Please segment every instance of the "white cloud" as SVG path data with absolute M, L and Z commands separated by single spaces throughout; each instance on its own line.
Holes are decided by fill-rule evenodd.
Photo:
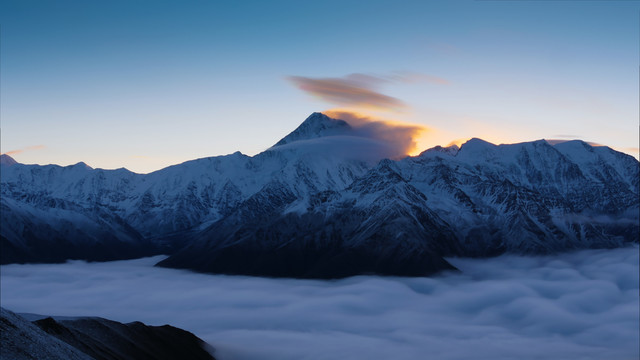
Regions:
M 107 263 L 87 263 L 76 261 L 59 265 L 10 265 L 1 267 L 1 305 L 13 311 L 63 315 L 93 315 L 126 322 L 137 320 L 156 325 L 168 323 L 191 331 L 216 346 L 219 359 L 409 359 L 424 358 L 447 359 L 539 359 L 618 359 L 639 358 L 638 247 L 623 249 L 586 251 L 550 257 L 523 257 L 505 256 L 485 260 L 455 259 L 450 260 L 465 273 L 428 278 L 357 277 L 334 281 L 275 279 L 197 274 L 185 271 L 151 267 L 160 257 Z

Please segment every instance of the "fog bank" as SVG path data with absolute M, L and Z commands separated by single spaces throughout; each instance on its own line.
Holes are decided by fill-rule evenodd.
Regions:
M 504 256 L 485 260 L 449 259 L 462 273 L 430 278 L 355 277 L 336 281 L 292 280 L 198 274 L 186 271 L 151 267 L 163 257 L 104 263 L 72 262 L 54 265 L 9 265 L 1 267 L 1 304 L 12 311 L 71 316 L 99 316 L 123 322 L 138 320 L 153 325 L 170 324 L 193 332 L 216 347 L 219 359 L 438 359 L 577 359 L 630 359 L 639 357 L 639 259 L 637 246 L 624 249 L 583 251 L 559 256 L 537 257 Z

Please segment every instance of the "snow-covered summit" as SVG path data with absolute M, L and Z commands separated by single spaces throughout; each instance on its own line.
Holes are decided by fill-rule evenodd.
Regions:
M 17 162 L 10 156 L 6 154 L 1 154 L 0 157 L 0 164 L 2 165 L 9 166 L 17 164 Z
M 221 272 L 263 275 L 259 267 L 263 260 L 282 270 L 285 277 L 288 265 L 299 266 L 303 275 L 309 265 L 303 257 L 294 261 L 282 256 L 287 248 L 289 253 L 315 257 L 323 270 L 330 264 L 349 267 L 342 275 L 371 269 L 357 264 L 374 264 L 384 259 L 395 274 L 425 274 L 418 267 L 406 272 L 404 254 L 412 254 L 416 267 L 446 255 L 486 256 L 503 252 L 547 252 L 589 247 L 616 246 L 638 239 L 639 162 L 634 158 L 605 147 L 594 147 L 581 141 L 550 145 L 546 140 L 497 145 L 475 138 L 460 146 L 430 148 L 418 156 L 395 160 L 386 159 L 384 137 L 372 137 L 345 122 L 316 112 L 273 147 L 252 157 L 238 153 L 189 161 L 144 175 L 122 170 L 93 169 L 82 163 L 70 166 L 20 164 L 3 154 L 1 180 L 2 261 L 58 261 L 73 257 L 99 259 L 167 253 L 185 245 L 200 253 L 201 267 L 193 265 L 194 253 L 184 253 L 174 265 L 211 271 L 210 260 L 218 258 Z M 240 265 L 253 261 L 251 272 Z M 344 259 L 355 259 L 352 266 Z
M 347 122 L 329 117 L 324 114 L 318 112 L 314 112 L 299 126 L 293 131 L 275 144 L 274 147 L 287 144 L 301 140 L 308 140 L 327 136 L 346 135 L 350 135 L 352 128 Z
M 428 149 L 419 154 L 418 157 L 437 155 L 445 154 L 446 155 L 453 156 L 457 155 L 457 154 L 460 149 L 458 145 L 453 144 L 449 146 L 445 147 L 439 145 Z
M 456 157 L 479 161 L 494 157 L 496 150 L 498 146 L 494 144 L 484 140 L 477 138 L 473 138 L 462 144 L 459 150 L 456 155 Z

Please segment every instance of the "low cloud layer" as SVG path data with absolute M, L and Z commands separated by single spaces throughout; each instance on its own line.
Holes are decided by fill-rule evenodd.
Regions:
M 13 311 L 75 316 L 84 315 L 100 316 L 126 322 L 138 320 L 155 325 L 167 323 L 190 330 L 216 347 L 220 360 L 261 359 L 507 359 L 638 359 L 639 288 L 639 255 L 637 247 L 623 249 L 583 251 L 559 256 L 537 257 L 504 256 L 492 259 L 450 259 L 463 273 L 430 278 L 357 277 L 336 281 L 291 280 L 198 274 L 185 271 L 152 267 L 161 257 L 106 263 L 87 263 L 79 261 L 55 265 L 8 265 L 1 268 L 1 298 L 3 306 Z

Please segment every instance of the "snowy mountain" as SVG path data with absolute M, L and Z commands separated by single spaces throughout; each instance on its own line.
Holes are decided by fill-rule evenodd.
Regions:
M 160 263 L 161 266 L 187 268 L 208 272 L 287 277 L 332 278 L 368 273 L 400 275 L 430 274 L 443 269 L 455 269 L 441 257 L 442 250 L 454 242 L 455 238 L 442 220 L 426 206 L 426 197 L 389 168 L 390 160 L 383 160 L 381 164 L 354 181 L 343 191 L 329 190 L 317 193 L 308 198 L 298 198 L 281 184 L 266 188 L 243 204 L 233 213 L 194 236 L 191 245 Z
M 103 260 L 171 252 L 181 245 L 186 233 L 195 231 L 226 216 L 256 193 L 275 182 L 280 182 L 300 198 L 318 191 L 342 189 L 365 172 L 373 163 L 354 158 L 351 154 L 342 155 L 315 151 L 317 144 L 300 141 L 294 145 L 277 145 L 251 158 L 238 152 L 230 155 L 195 160 L 163 169 L 147 175 L 136 174 L 124 169 L 112 170 L 92 169 L 83 163 L 65 167 L 54 165 L 43 166 L 18 164 L 7 155 L 2 155 L 0 174 L 2 197 L 0 201 L 2 229 L 0 233 L 3 249 L 1 262 L 62 261 L 68 258 Z M 328 123 L 344 123 L 345 136 L 351 128 L 343 122 L 331 119 L 322 114 L 314 113 L 300 126 L 309 129 L 326 127 Z M 117 244 L 117 253 L 105 252 L 103 244 Z M 349 135 L 334 139 L 340 144 Z
M 496 252 L 545 253 L 584 247 L 609 247 L 618 246 L 625 242 L 638 240 L 638 162 L 633 158 L 604 147 L 594 148 L 581 141 L 574 141 L 552 146 L 543 140 L 526 143 L 497 146 L 478 139 L 471 139 L 453 155 L 445 152 L 429 150 L 414 158 L 407 158 L 398 163 L 401 174 L 432 200 L 429 205 L 451 224 L 455 224 L 457 234 L 464 255 L 488 255 Z M 576 158 L 591 160 L 581 163 L 575 162 Z M 606 162 L 601 159 L 610 155 Z
M 509 145 L 494 145 L 479 139 L 472 139 L 460 147 L 434 147 L 415 157 L 394 160 L 384 159 L 385 143 L 357 131 L 346 122 L 315 112 L 291 133 L 265 151 L 251 158 L 240 153 L 191 161 L 144 175 L 118 170 L 92 169 L 81 163 L 69 167 L 22 165 L 3 155 L 0 171 L 2 198 L 2 262 L 52 261 L 76 258 L 103 260 L 166 252 L 174 254 L 159 265 L 221 273 L 305 277 L 338 277 L 364 273 L 421 275 L 454 268 L 443 259 L 444 255 L 487 256 L 505 252 L 544 253 L 591 247 L 613 247 L 638 240 L 639 186 L 639 161 L 606 147 L 593 147 L 579 140 L 552 145 L 543 140 Z

